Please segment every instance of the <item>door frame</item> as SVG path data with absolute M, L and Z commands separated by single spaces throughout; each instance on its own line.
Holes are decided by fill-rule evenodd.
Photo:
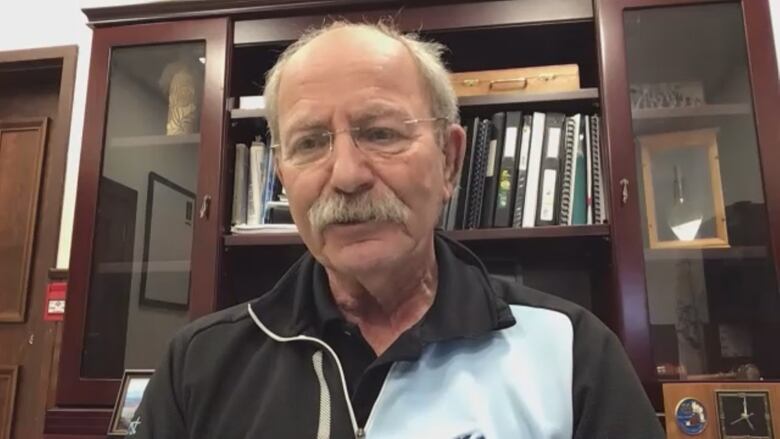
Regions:
M 72 116 L 72 109 L 75 86 L 78 46 L 74 45 L 4 51 L 0 51 L 0 69 L 10 64 L 18 64 L 18 69 L 22 71 L 41 68 L 58 68 L 60 72 L 57 108 L 54 123 L 49 123 L 43 159 L 42 178 L 37 201 L 36 220 L 28 285 L 28 302 L 37 294 L 43 296 L 45 287 L 51 279 L 50 273 L 56 265 L 63 203 L 63 193 Z M 51 368 L 48 377 L 38 377 L 42 379 L 49 378 L 46 406 L 53 406 L 58 373 L 59 349 L 62 327 L 61 322 L 55 322 L 51 351 Z M 30 313 L 40 311 L 28 303 L 25 314 L 25 321 L 29 322 L 33 319 L 42 319 L 42 315 L 34 315 Z M 12 120 L 29 120 L 29 116 Z
M 611 186 L 610 197 L 614 292 L 610 305 L 619 317 L 617 330 L 628 354 L 656 409 L 663 410 L 661 386 L 656 374 L 653 356 L 647 297 L 638 188 L 636 162 L 629 94 L 623 22 L 623 12 L 629 9 L 726 3 L 738 3 L 742 10 L 750 82 L 769 228 L 770 244 L 775 262 L 780 261 L 780 192 L 766 189 L 780 188 L 780 173 L 773 171 L 772 164 L 780 163 L 780 124 L 774 123 L 772 117 L 780 113 L 780 101 L 778 97 L 778 73 L 774 50 L 768 0 L 595 0 L 594 16 L 597 30 L 597 45 L 600 68 L 600 90 L 603 113 L 603 140 Z M 622 188 L 616 185 L 623 179 L 629 182 L 627 203 L 622 202 Z M 780 285 L 780 270 L 775 269 L 776 274 Z

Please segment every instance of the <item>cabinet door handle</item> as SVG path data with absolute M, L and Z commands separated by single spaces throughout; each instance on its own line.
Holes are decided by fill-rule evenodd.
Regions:
M 629 183 L 628 179 L 624 178 L 619 181 L 619 183 L 622 189 L 621 190 L 622 195 L 621 198 L 621 203 L 624 207 L 627 204 L 629 196 L 628 193 L 628 189 Z
M 201 205 L 199 213 L 199 217 L 202 219 L 207 219 L 209 215 L 210 206 L 211 200 L 211 196 L 209 195 L 204 195 Z

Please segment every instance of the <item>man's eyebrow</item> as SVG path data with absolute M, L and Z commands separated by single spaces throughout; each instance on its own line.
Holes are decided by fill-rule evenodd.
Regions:
M 301 119 L 293 121 L 287 131 L 290 133 L 305 131 L 322 130 L 328 130 L 328 123 L 321 120 L 301 118 Z
M 362 123 L 369 122 L 376 119 L 384 117 L 400 117 L 405 119 L 411 117 L 408 113 L 398 108 L 383 105 L 381 106 L 372 106 L 357 110 L 350 116 L 350 120 L 354 123 Z

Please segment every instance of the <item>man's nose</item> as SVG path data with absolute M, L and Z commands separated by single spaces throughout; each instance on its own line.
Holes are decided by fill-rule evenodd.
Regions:
M 333 162 L 331 174 L 330 182 L 334 189 L 349 194 L 362 192 L 371 188 L 374 183 L 375 177 L 372 165 L 367 156 L 357 147 L 352 138 L 350 132 L 343 132 L 333 137 L 333 149 L 331 153 Z

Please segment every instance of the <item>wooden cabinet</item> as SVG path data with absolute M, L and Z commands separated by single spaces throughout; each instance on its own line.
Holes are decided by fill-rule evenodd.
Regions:
M 454 71 L 575 63 L 580 67 L 580 91 L 529 97 L 522 95 L 463 99 L 461 114 L 489 116 L 493 111 L 514 110 L 601 114 L 611 223 L 587 226 L 457 231 L 450 233 L 480 255 L 490 270 L 586 305 L 618 334 L 658 410 L 662 409 L 659 380 L 689 378 L 726 371 L 752 361 L 767 378 L 780 378 L 780 361 L 769 345 L 780 324 L 776 265 L 780 252 L 780 177 L 770 171 L 780 158 L 780 131 L 770 118 L 780 112 L 767 0 L 722 2 L 655 0 L 540 0 L 463 2 L 447 5 L 436 2 L 289 2 L 251 5 L 237 0 L 211 4 L 204 2 L 167 3 L 87 10 L 95 29 L 71 260 L 70 291 L 59 376 L 58 407 L 47 415 L 47 434 L 104 433 L 123 367 L 154 367 L 164 343 L 176 328 L 201 315 L 257 296 L 271 286 L 304 249 L 297 234 L 233 236 L 229 231 L 235 142 L 247 142 L 266 131 L 264 119 L 254 112 L 226 111 L 226 103 L 237 97 L 262 93 L 262 76 L 287 44 L 327 14 L 360 20 L 394 14 L 401 29 L 418 31 L 449 46 L 447 61 Z M 641 146 L 659 142 L 653 135 L 711 129 L 721 182 L 699 177 L 713 170 L 711 148 L 676 165 L 655 166 L 666 173 L 645 173 Z M 718 229 L 728 234 L 728 246 L 652 248 L 648 223 L 655 226 L 657 241 L 678 241 L 667 219 L 682 186 L 685 199 L 706 204 L 694 241 Z M 182 130 L 170 132 L 171 82 L 191 84 L 193 99 Z M 688 99 L 688 106 L 631 106 L 632 92 L 635 100 L 665 93 Z M 679 346 L 691 333 L 700 339 L 703 352 L 693 364 Z M 649 212 L 647 186 L 659 185 L 654 198 L 670 205 Z M 700 196 L 695 190 L 718 187 L 724 209 L 717 209 L 717 198 Z M 138 309 L 149 313 L 147 321 L 138 316 Z M 705 297 L 700 310 L 692 300 Z

